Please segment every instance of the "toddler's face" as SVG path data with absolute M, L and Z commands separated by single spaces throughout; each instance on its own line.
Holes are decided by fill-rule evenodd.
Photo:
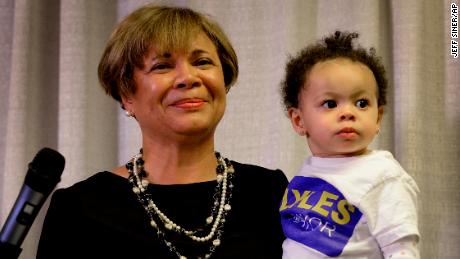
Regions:
M 378 107 L 377 96 L 378 92 L 376 80 L 371 70 L 363 64 L 344 58 L 337 58 L 316 63 L 307 76 L 307 80 L 299 95 L 299 108 L 290 108 L 289 113 L 294 130 L 301 135 L 306 135 L 311 152 L 316 156 L 325 157 L 335 157 L 359 155 L 367 152 L 367 148 L 379 130 L 384 107 Z

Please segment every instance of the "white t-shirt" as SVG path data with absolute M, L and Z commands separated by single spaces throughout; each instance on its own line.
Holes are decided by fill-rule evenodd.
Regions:
M 417 224 L 417 196 L 419 190 L 414 180 L 409 176 L 395 159 L 389 151 L 372 151 L 368 154 L 354 157 L 330 158 L 310 157 L 304 163 L 298 175 L 291 180 L 288 186 L 280 208 L 281 218 L 284 232 L 287 238 L 283 244 L 283 259 L 318 258 L 383 258 L 382 248 L 393 247 L 395 242 L 410 237 L 414 237 L 417 243 L 419 235 Z M 406 258 L 418 258 L 418 251 L 411 255 Z

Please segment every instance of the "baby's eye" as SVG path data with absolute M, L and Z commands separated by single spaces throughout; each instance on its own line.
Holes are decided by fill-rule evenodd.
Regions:
M 361 99 L 357 101 L 356 104 L 357 107 L 363 109 L 369 106 L 369 104 L 368 100 L 362 99 Z
M 329 109 L 333 109 L 333 108 L 337 107 L 337 103 L 333 100 L 327 100 L 322 103 L 322 107 Z

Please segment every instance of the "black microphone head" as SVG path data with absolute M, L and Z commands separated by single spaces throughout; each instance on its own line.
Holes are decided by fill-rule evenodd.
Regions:
M 25 180 L 25 184 L 29 186 L 33 189 L 40 192 L 45 193 L 50 193 L 54 188 L 60 180 L 65 164 L 65 158 L 58 152 L 50 148 L 42 148 L 36 155 L 33 160 L 29 164 L 29 168 Z

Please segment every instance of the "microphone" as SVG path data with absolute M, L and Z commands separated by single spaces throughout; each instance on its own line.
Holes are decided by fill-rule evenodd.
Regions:
M 58 152 L 49 148 L 42 148 L 28 165 L 28 170 L 22 187 L 15 203 L 0 233 L 0 258 L 5 259 L 9 259 L 18 258 L 22 250 L 20 247 L 24 239 L 40 209 L 47 198 L 61 179 L 60 178 L 65 166 L 65 158 Z

